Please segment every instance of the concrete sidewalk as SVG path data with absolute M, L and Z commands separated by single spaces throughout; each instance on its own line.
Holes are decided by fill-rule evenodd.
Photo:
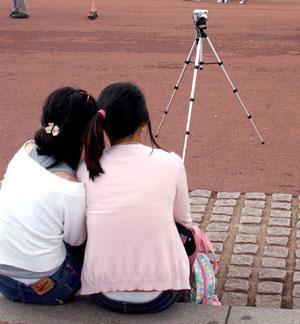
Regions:
M 86 323 L 90 324 L 97 323 L 102 324 L 112 323 L 116 324 L 129 323 L 147 324 L 162 323 L 179 324 L 183 323 L 196 324 L 226 324 L 255 323 L 260 324 L 264 323 L 281 324 L 296 324 L 300 322 L 300 310 L 269 309 L 267 308 L 239 307 L 221 306 L 223 307 L 183 304 L 179 303 L 174 305 L 169 309 L 163 312 L 150 315 L 125 315 L 108 312 L 95 305 L 88 299 L 79 299 L 62 306 L 48 306 L 28 305 L 7 301 L 0 296 L 0 324 L 10 324 L 14 323 L 31 324 Z

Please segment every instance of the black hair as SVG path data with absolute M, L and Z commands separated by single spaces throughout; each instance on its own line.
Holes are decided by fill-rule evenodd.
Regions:
M 36 133 L 34 139 L 37 146 L 37 151 L 39 155 L 47 155 L 55 159 L 54 165 L 64 162 L 70 166 L 73 170 L 77 169 L 81 157 L 83 145 L 82 140 L 87 126 L 90 120 L 97 112 L 97 108 L 95 99 L 85 91 L 80 89 L 76 89 L 71 87 L 63 87 L 52 92 L 45 101 L 41 119 L 41 127 Z M 59 130 L 55 133 L 54 125 Z
M 140 126 L 147 125 L 150 139 L 152 147 L 156 146 L 160 149 L 153 136 L 149 114 L 144 96 L 141 90 L 135 85 L 131 83 L 115 83 L 106 87 L 101 93 L 97 101 L 98 109 L 105 112 L 96 114 L 91 120 L 85 136 L 85 160 L 90 177 L 92 180 L 101 173 L 105 173 L 99 161 L 105 147 L 104 130 L 110 141 L 113 142 L 129 136 L 133 135 Z

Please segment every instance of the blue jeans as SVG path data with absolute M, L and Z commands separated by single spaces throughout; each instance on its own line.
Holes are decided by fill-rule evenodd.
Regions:
M 13 10 L 20 10 L 20 11 L 25 13 L 27 12 L 25 2 L 25 0 L 13 0 Z
M 135 303 L 118 301 L 111 299 L 100 293 L 92 295 L 93 300 L 100 306 L 105 309 L 111 311 L 119 313 L 130 314 L 140 314 L 153 313 L 165 310 L 182 297 L 182 291 L 167 290 L 167 291 L 162 292 L 159 296 L 152 300 L 148 302 L 140 303 Z
M 81 272 L 83 263 L 85 244 L 78 247 L 73 247 L 65 243 L 67 254 L 63 263 L 57 271 L 51 276 L 44 278 L 39 291 L 33 288 L 34 284 L 29 286 L 26 285 L 21 282 L 5 276 L 0 275 L 0 291 L 7 299 L 25 303 L 52 305 L 62 304 L 75 295 L 81 286 Z

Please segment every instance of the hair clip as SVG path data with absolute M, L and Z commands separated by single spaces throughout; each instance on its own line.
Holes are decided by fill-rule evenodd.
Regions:
M 54 135 L 54 137 L 58 135 L 59 135 L 60 131 L 60 128 L 56 125 L 53 124 L 55 123 L 48 123 L 48 126 L 46 127 L 45 128 L 46 133 L 48 134 L 52 134 L 53 137 Z
M 100 109 L 99 111 L 98 109 L 98 112 L 101 116 L 102 114 L 103 119 L 107 118 L 106 117 L 106 111 L 104 109 Z

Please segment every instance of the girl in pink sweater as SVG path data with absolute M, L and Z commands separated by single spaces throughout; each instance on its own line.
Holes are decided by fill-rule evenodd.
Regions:
M 175 224 L 177 222 L 189 228 L 192 223 L 189 210 L 188 190 L 185 169 L 181 159 L 178 155 L 159 149 L 152 134 L 148 110 L 143 94 L 136 86 L 129 83 L 117 83 L 104 88 L 97 102 L 99 110 L 90 122 L 85 140 L 85 162 L 79 167 L 78 177 L 85 185 L 87 193 L 87 223 L 88 237 L 82 275 L 82 294 L 92 295 L 97 304 L 112 311 L 127 313 L 137 313 L 156 312 L 167 308 L 181 297 L 181 291 L 190 288 L 189 279 L 189 261 Z M 141 132 L 147 127 L 152 148 L 141 143 Z M 105 150 L 104 132 L 112 145 Z

